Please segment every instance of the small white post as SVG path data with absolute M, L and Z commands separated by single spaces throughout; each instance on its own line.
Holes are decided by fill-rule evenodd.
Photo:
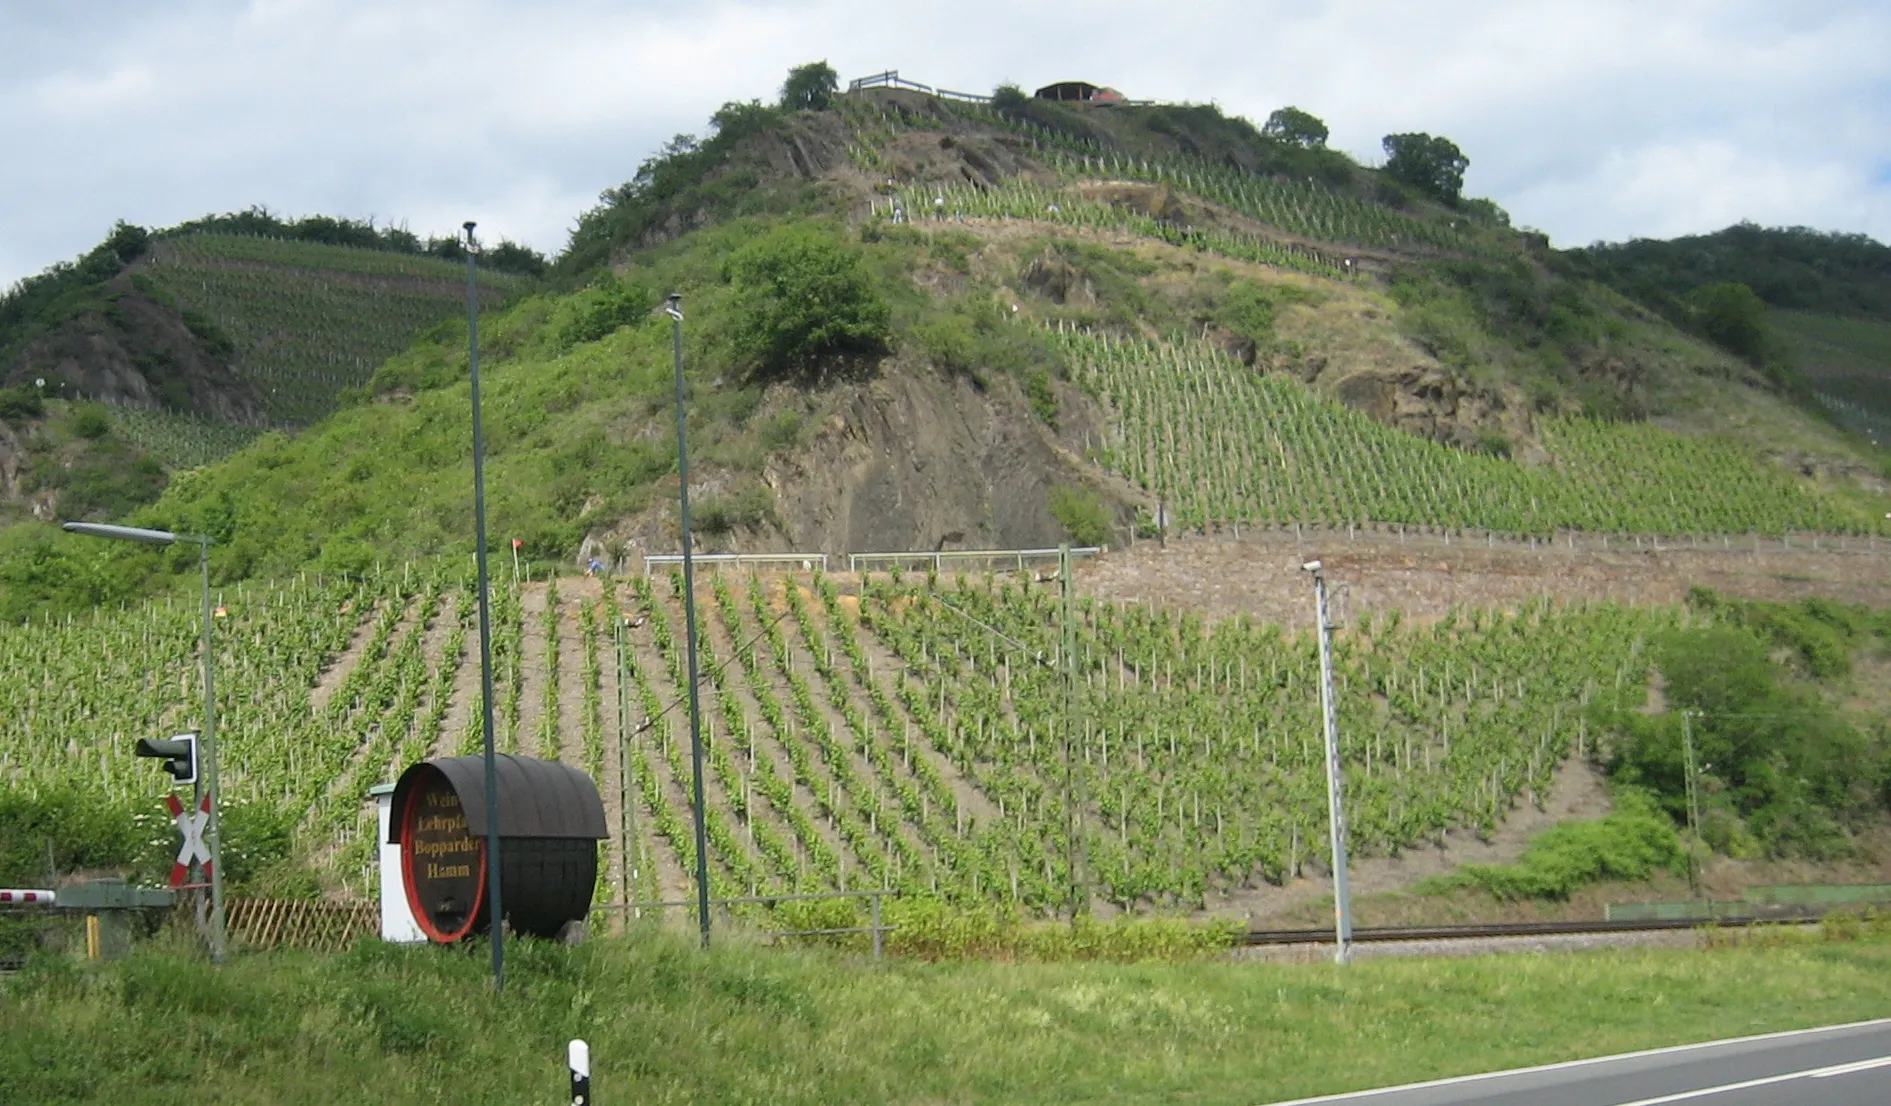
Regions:
M 588 1044 L 582 1039 L 572 1039 L 568 1046 L 568 1065 L 570 1074 L 571 1106 L 590 1106 L 590 1073 Z

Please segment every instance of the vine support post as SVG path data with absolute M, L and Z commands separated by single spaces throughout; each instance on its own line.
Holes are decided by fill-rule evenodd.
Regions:
M 1343 783 L 1334 691 L 1331 632 L 1333 628 L 1329 615 L 1327 589 L 1321 561 L 1315 560 L 1304 563 L 1303 569 L 1313 575 L 1321 671 L 1321 697 L 1328 793 L 1336 926 L 1336 963 L 1348 964 L 1352 954 L 1352 917 L 1348 869 L 1346 823 L 1343 804 Z

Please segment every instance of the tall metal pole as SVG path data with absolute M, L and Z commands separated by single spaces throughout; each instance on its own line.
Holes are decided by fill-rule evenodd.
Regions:
M 624 629 L 626 620 L 620 611 L 612 610 L 615 626 L 619 787 L 619 809 L 620 901 L 627 909 L 631 899 L 632 866 L 635 855 L 631 827 L 631 797 L 633 789 L 630 773 L 631 760 L 627 746 L 628 690 L 626 686 L 627 672 L 625 657 Z
M 206 785 L 210 798 L 208 825 L 210 853 L 211 915 L 210 951 L 213 962 L 222 963 L 226 954 L 226 941 L 219 811 L 223 798 L 220 790 L 216 746 L 216 725 L 214 679 L 213 613 L 208 568 L 208 549 L 211 542 L 207 536 L 199 539 L 202 586 L 202 631 L 203 679 L 205 696 L 202 747 Z
M 486 820 L 486 864 L 494 991 L 504 992 L 504 916 L 501 893 L 499 819 L 499 805 L 496 771 L 487 535 L 483 475 L 483 433 L 478 362 L 475 222 L 464 223 L 466 235 L 470 378 L 481 677 Z
M 697 869 L 696 875 L 699 922 L 703 947 L 708 948 L 710 941 L 709 894 L 705 819 L 704 772 L 699 709 L 697 635 L 693 580 L 693 558 L 688 486 L 685 391 L 682 354 L 682 316 L 679 293 L 668 296 L 666 310 L 672 319 L 683 567 L 690 727 L 693 776 L 692 790 Z
M 1691 895 L 1699 897 L 1699 883 L 1697 867 L 1697 846 L 1700 839 L 1700 822 L 1698 802 L 1698 766 L 1691 728 L 1692 710 L 1685 709 L 1681 712 L 1683 729 L 1684 751 L 1685 789 L 1690 835 L 1688 850 L 1688 871 Z
M 1072 920 L 1088 912 L 1087 874 L 1085 870 L 1082 805 L 1084 801 L 1077 736 L 1076 683 L 1074 596 L 1070 547 L 1067 541 L 1059 545 L 1059 574 L 1061 598 L 1062 662 L 1064 733 L 1066 831 L 1068 840 L 1069 904 Z
M 1322 572 L 1314 568 L 1314 577 L 1321 671 L 1321 694 L 1329 804 L 1329 815 L 1336 917 L 1336 963 L 1348 964 L 1351 956 L 1352 926 L 1345 820 L 1343 806 L 1342 772 L 1333 687 L 1331 636 L 1326 587 Z

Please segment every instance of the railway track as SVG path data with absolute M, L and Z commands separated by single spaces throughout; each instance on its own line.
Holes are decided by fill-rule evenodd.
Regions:
M 1784 916 L 1651 920 L 1500 923 L 1448 926 L 1398 926 L 1354 928 L 1352 937 L 1354 944 L 1387 942 L 1609 934 L 1685 930 L 1713 927 L 1742 928 L 1760 924 L 1818 922 L 1819 916 L 1811 914 Z M 1238 944 L 1251 947 L 1260 946 L 1336 943 L 1336 933 L 1331 927 L 1318 929 L 1256 930 L 1244 933 Z

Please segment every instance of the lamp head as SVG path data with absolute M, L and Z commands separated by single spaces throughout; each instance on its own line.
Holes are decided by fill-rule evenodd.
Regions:
M 1321 572 L 1323 568 L 1323 562 L 1317 559 L 1303 563 L 1302 570 L 1308 572 L 1317 574 Z

